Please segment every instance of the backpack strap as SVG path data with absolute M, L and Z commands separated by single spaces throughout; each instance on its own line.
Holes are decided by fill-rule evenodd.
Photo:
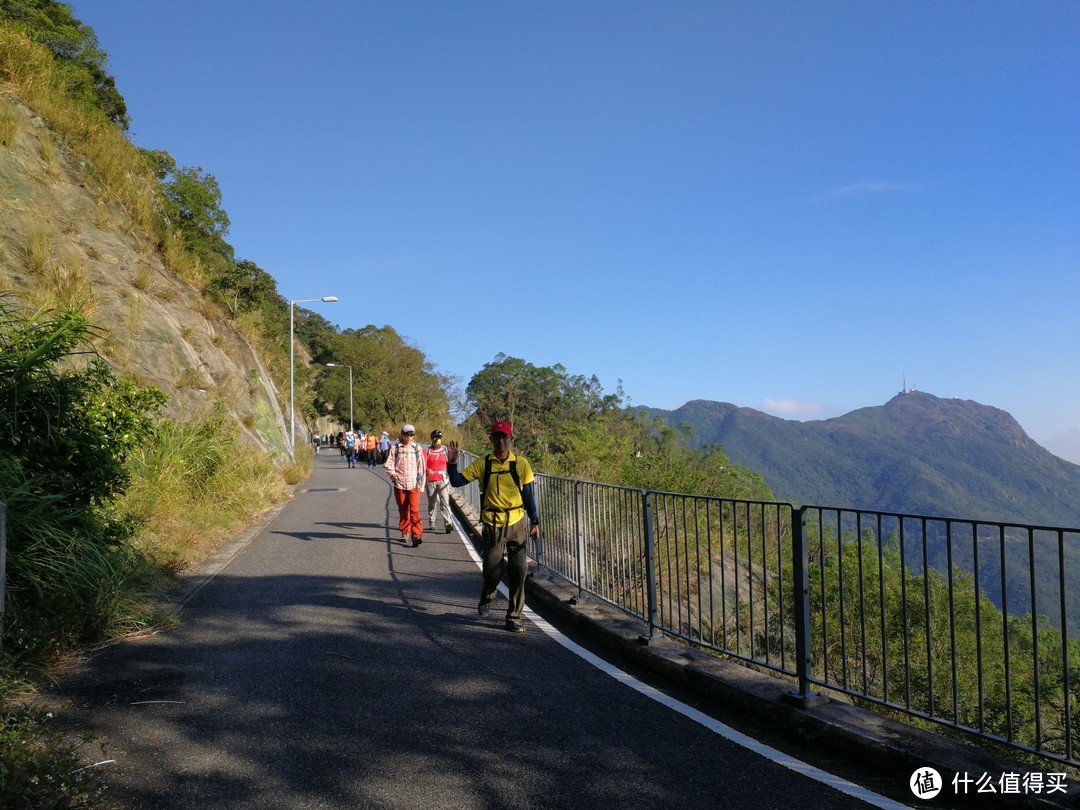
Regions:
M 480 500 L 482 509 L 485 502 L 487 488 L 491 473 L 492 463 L 492 457 L 489 453 L 485 459 L 485 466 L 482 481 L 480 485 Z

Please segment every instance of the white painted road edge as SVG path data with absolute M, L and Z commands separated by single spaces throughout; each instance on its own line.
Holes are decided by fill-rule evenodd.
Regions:
M 907 806 L 801 761 L 754 739 L 671 697 L 623 672 L 564 636 L 545 620 L 526 607 L 524 615 L 550 638 L 571 652 L 626 686 L 699 724 L 714 733 L 786 768 L 883 810 L 904 810 Z M 481 558 L 455 518 L 454 523 L 458 534 L 475 563 L 482 567 Z M 508 597 L 508 591 L 505 584 L 500 584 L 499 591 L 504 597 Z

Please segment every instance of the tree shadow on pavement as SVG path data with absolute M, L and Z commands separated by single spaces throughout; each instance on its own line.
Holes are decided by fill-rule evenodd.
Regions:
M 62 687 L 69 718 L 101 733 L 113 798 L 129 808 L 408 807 L 716 807 L 732 786 L 766 806 L 780 806 L 793 797 L 782 786 L 751 784 L 751 776 L 737 773 L 720 739 L 670 713 L 587 665 L 531 627 L 523 637 L 501 631 L 498 621 L 475 616 L 476 570 L 410 571 L 421 561 L 402 561 L 396 579 L 331 576 L 218 576 L 185 615 L 183 626 L 149 639 L 110 647 Z M 835 796 L 830 806 L 844 806 L 843 797 Z

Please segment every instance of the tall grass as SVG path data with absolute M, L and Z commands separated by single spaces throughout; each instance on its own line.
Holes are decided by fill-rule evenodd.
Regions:
M 0 91 L 11 92 L 44 119 L 53 131 L 63 136 L 68 148 L 86 158 L 93 167 L 94 177 L 103 190 L 105 198 L 119 205 L 133 222 L 133 232 L 147 235 L 162 248 L 166 261 L 174 272 L 197 289 L 206 289 L 205 272 L 196 258 L 183 250 L 163 217 L 159 184 L 137 148 L 129 141 L 123 131 L 107 118 L 105 113 L 87 101 L 79 99 L 69 91 L 67 76 L 49 50 L 0 22 Z
M 0 109 L 0 146 L 10 149 L 14 149 L 15 144 L 18 131 L 18 122 L 12 110 L 6 106 Z
M 137 517 L 144 526 L 135 544 L 165 574 L 175 574 L 189 568 L 270 505 L 287 497 L 287 488 L 281 472 L 268 457 L 257 453 L 241 440 L 239 430 L 220 405 L 200 415 L 181 421 L 164 422 L 151 442 L 135 454 L 130 463 L 133 481 L 118 507 Z
M 52 263 L 53 239 L 44 229 L 38 227 L 29 231 L 22 249 L 21 255 L 23 267 L 29 274 L 43 280 Z
M 145 585 L 152 577 L 146 561 L 132 547 L 114 542 L 105 519 L 105 515 L 87 517 L 86 509 L 66 503 L 61 496 L 42 496 L 31 477 L 24 475 L 16 459 L 0 458 L 0 490 L 7 505 L 7 527 L 9 542 L 7 573 L 9 582 L 3 651 L 10 667 L 51 661 L 72 646 L 97 640 L 106 628 L 119 628 L 133 621 L 145 596 Z

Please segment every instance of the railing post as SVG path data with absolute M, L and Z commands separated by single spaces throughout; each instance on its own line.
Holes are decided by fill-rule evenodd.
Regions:
M 809 554 L 806 539 L 806 507 L 802 507 L 792 511 L 792 536 L 794 611 L 796 655 L 796 673 L 798 680 L 798 691 L 788 693 L 789 698 L 808 708 L 826 701 L 822 695 L 811 690 L 810 681 L 811 655 L 809 577 Z
M 659 627 L 659 616 L 657 590 L 655 538 L 651 492 L 642 489 L 643 499 L 643 515 L 646 569 L 648 634 L 640 640 L 645 643 L 663 637 L 662 633 Z
M 584 507 L 583 502 L 583 485 L 581 481 L 574 481 L 574 524 L 575 528 L 578 596 L 577 601 L 586 598 L 586 547 L 585 528 L 583 524 Z
M 539 505 L 544 502 L 544 492 L 543 479 L 538 475 L 535 479 L 534 487 L 535 499 L 538 513 L 542 514 L 543 511 Z M 538 565 L 544 566 L 544 554 L 543 533 L 541 529 L 534 544 L 535 552 L 534 557 Z

